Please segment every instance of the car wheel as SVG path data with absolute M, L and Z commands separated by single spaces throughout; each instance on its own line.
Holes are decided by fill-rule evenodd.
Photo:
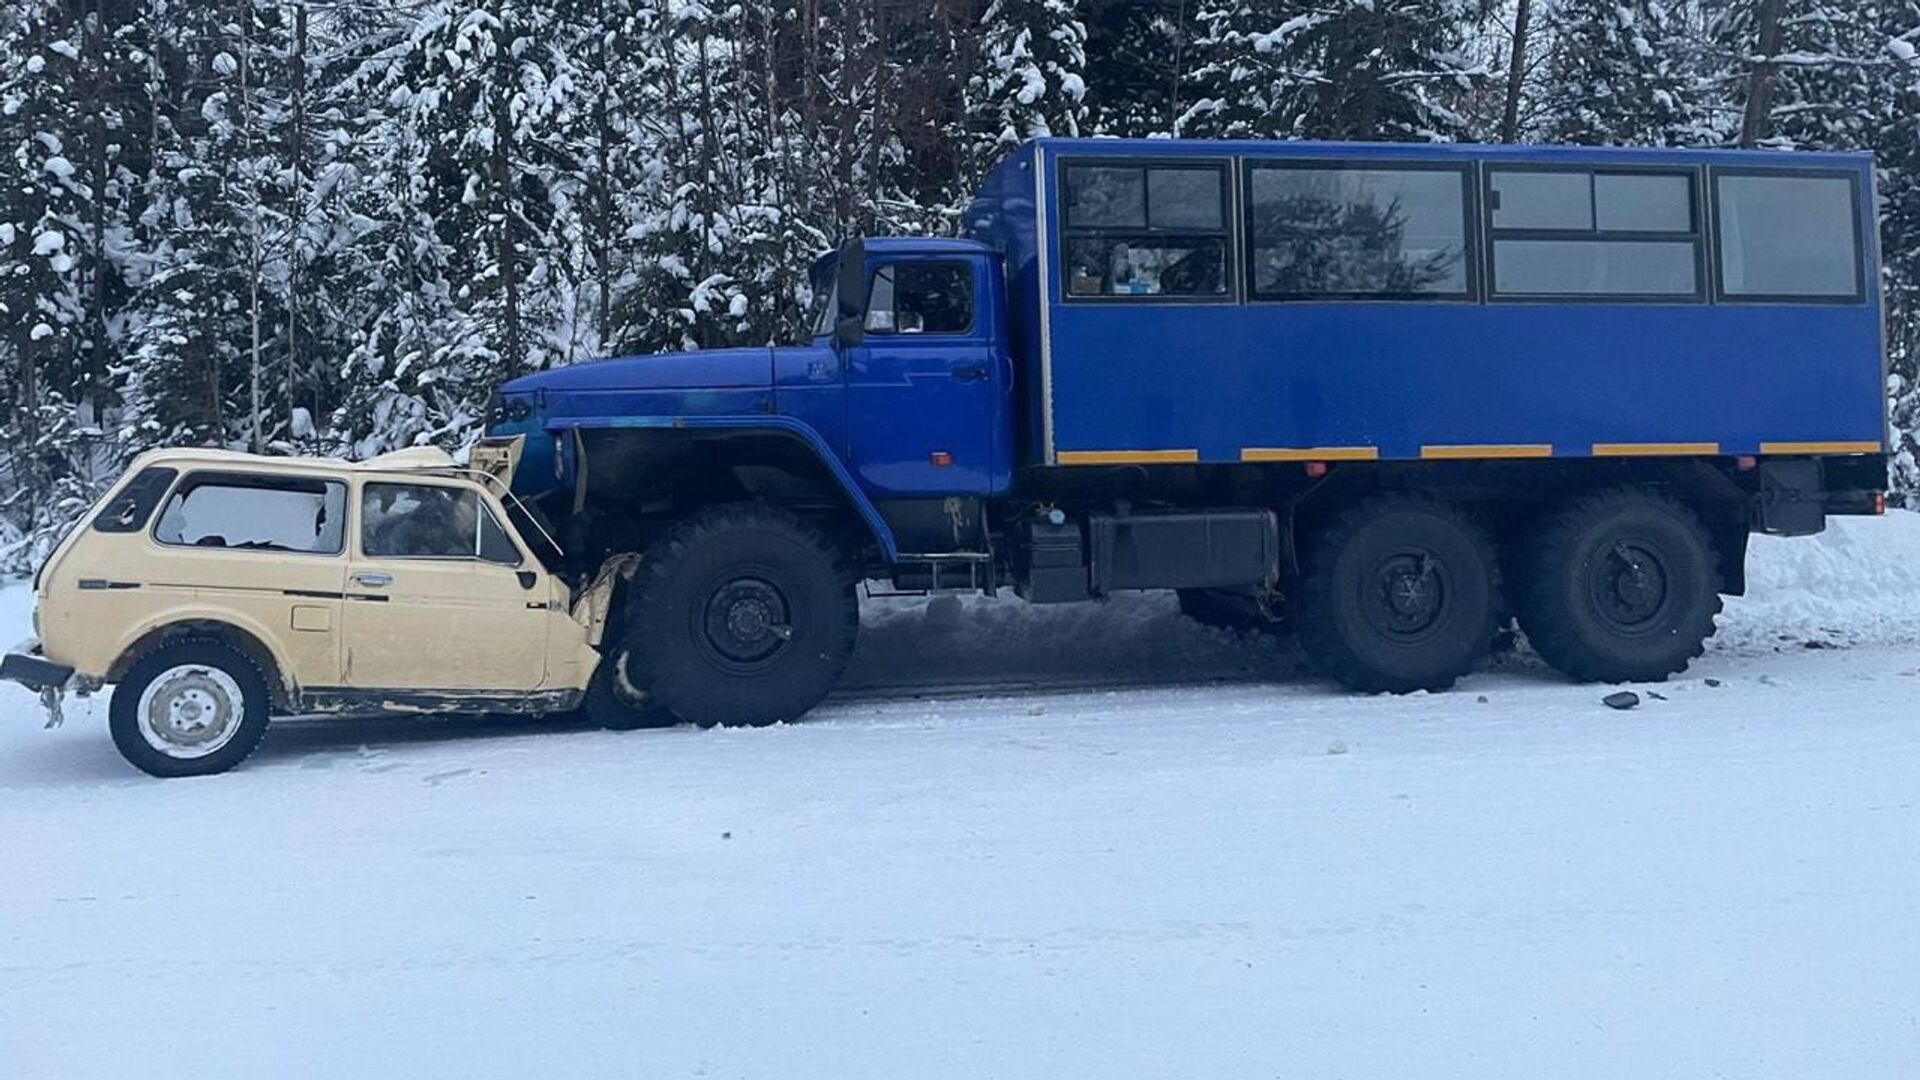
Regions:
M 859 622 L 853 576 L 836 549 L 819 531 L 787 510 L 749 503 L 713 507 L 696 514 L 655 545 L 642 562 L 630 590 L 626 617 L 629 679 L 677 717 L 691 723 L 763 725 L 797 719 L 831 690 L 851 656 Z
M 1521 563 L 1520 623 L 1535 651 L 1556 669 L 1573 678 L 1588 681 L 1660 681 L 1688 666 L 1715 631 L 1714 616 L 1721 610 L 1719 562 L 1710 537 L 1694 513 L 1668 496 L 1643 489 L 1616 488 L 1575 499 L 1541 523 Z
M 581 708 L 588 720 L 602 727 L 614 730 L 632 730 L 673 725 L 675 718 L 655 703 L 652 695 L 632 682 L 629 666 L 629 650 L 624 640 L 605 652 L 587 688 Z
M 1477 523 L 1457 507 L 1422 495 L 1388 495 L 1371 498 L 1348 509 L 1313 540 L 1298 588 L 1294 622 L 1304 651 L 1320 670 L 1355 690 L 1398 693 L 1444 689 L 1484 659 L 1493 640 L 1500 603 L 1498 570 L 1492 543 Z
M 270 704 L 266 681 L 256 664 L 232 646 L 210 639 L 188 639 L 161 647 L 134 663 L 114 690 L 109 709 L 109 727 L 115 745 L 131 764 L 154 777 L 178 777 L 220 773 L 237 765 L 255 749 L 268 725 Z

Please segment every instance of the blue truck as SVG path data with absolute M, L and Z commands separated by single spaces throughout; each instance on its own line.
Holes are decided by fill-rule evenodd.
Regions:
M 1322 672 L 1359 691 L 1442 689 L 1475 667 L 1513 620 L 1547 662 L 1577 680 L 1662 680 L 1701 653 L 1724 596 L 1742 593 L 1748 535 L 1818 533 L 1829 515 L 1883 513 L 1888 437 L 1872 160 L 1856 154 L 1229 141 L 1039 139 L 1019 147 L 987 178 L 965 217 L 966 238 L 854 238 L 813 266 L 817 311 L 806 340 L 786 345 L 609 359 L 511 380 L 491 403 L 488 435 L 516 445 L 515 490 L 551 527 L 576 574 L 637 553 L 609 641 L 602 701 L 697 722 L 775 722 L 798 717 L 828 693 L 854 648 L 861 581 L 915 591 L 1011 589 L 1033 603 L 1096 601 L 1121 590 L 1174 589 L 1193 618 L 1236 627 L 1290 629 Z

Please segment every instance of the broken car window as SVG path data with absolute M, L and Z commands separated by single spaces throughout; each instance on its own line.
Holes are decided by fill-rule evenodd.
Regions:
M 168 501 L 153 534 L 163 544 L 215 548 L 327 554 L 338 554 L 343 547 L 345 486 L 337 482 L 297 477 L 214 473 L 191 474 Z
M 361 520 L 363 554 L 374 557 L 479 559 L 509 565 L 519 563 L 521 554 L 474 489 L 426 484 L 368 483 L 363 490 Z

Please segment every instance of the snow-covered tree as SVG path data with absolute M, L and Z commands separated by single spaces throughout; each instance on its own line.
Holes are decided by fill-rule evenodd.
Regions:
M 1465 32 L 1471 21 L 1470 5 L 1457 0 L 1322 0 L 1315 2 L 1272 2 L 1268 0 L 1202 0 L 1187 104 L 1177 125 L 1181 134 L 1355 140 L 1450 140 L 1466 136 L 1469 127 L 1459 105 L 1486 72 L 1467 52 Z
M 1689 108 L 1688 52 L 1667 0 L 1563 0 L 1548 10 L 1547 31 L 1551 44 L 1545 68 L 1542 141 L 1583 145 L 1688 145 L 1702 141 L 1704 135 Z
M 980 67 L 967 82 L 967 117 L 974 134 L 977 160 L 986 164 L 1027 138 L 1051 135 L 1079 136 L 1087 129 L 1086 78 L 1086 29 L 1076 0 L 991 0 L 980 21 Z

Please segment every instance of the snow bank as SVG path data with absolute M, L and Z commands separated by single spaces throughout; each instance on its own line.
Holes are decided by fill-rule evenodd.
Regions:
M 1811 642 L 1830 644 L 1891 644 L 1920 642 L 1920 512 L 1891 511 L 1885 518 L 1832 518 L 1824 534 L 1803 538 L 1753 537 L 1749 553 L 1747 596 L 1728 600 L 1716 646 L 1741 650 Z

